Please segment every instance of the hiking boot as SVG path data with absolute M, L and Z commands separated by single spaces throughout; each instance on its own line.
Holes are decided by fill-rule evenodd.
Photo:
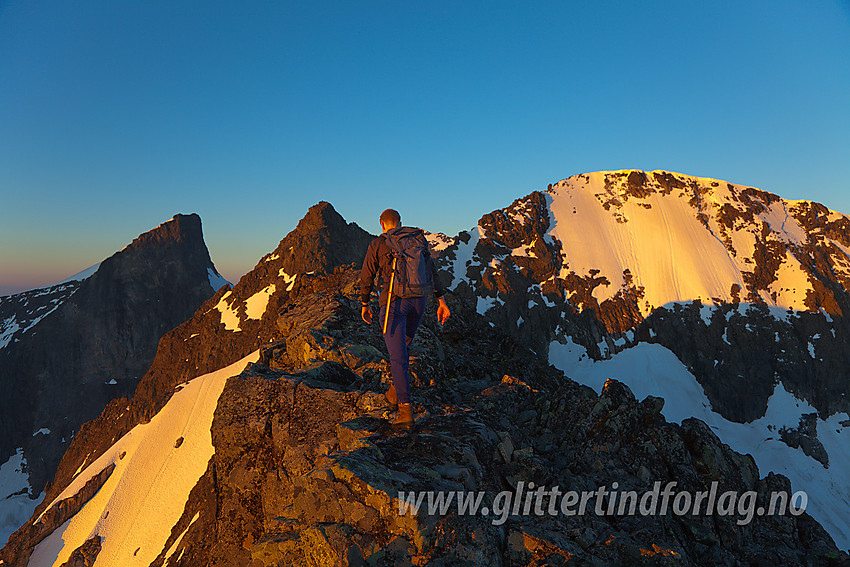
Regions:
M 399 429 L 409 429 L 412 427 L 414 422 L 412 410 L 410 403 L 398 404 L 398 413 L 396 418 L 392 423 L 392 427 Z
M 390 405 L 397 408 L 397 398 L 395 388 L 392 383 L 388 390 L 385 394 L 385 396 Z

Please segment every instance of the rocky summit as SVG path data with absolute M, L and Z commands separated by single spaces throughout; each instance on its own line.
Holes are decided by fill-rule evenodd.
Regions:
M 749 311 L 723 296 L 707 311 L 687 300 L 634 305 L 613 320 L 557 287 L 572 277 L 564 264 L 586 281 L 579 262 L 545 252 L 566 247 L 549 232 L 559 214 L 542 191 L 520 201 L 513 217 L 497 210 L 478 221 L 484 232 L 429 236 L 447 286 L 451 318 L 441 327 L 431 305 L 412 345 L 411 376 L 416 422 L 411 432 L 392 429 L 393 410 L 383 397 L 391 378 L 379 324 L 367 325 L 360 318 L 358 268 L 371 236 L 322 202 L 233 288 L 223 287 L 186 321 L 163 336 L 155 359 L 130 400 L 115 400 L 76 434 L 32 519 L 12 535 L 0 558 L 7 565 L 231 565 L 235 566 L 426 565 L 848 565 L 850 560 L 818 520 L 802 510 L 768 515 L 778 493 L 790 497 L 801 488 L 724 443 L 725 429 L 696 418 L 666 419 L 670 404 L 656 395 L 636 395 L 625 379 L 643 370 L 637 366 L 594 389 L 549 363 L 566 359 L 558 345 L 577 355 L 571 371 L 578 377 L 646 347 L 665 350 L 681 367 L 677 376 L 696 380 L 668 348 L 644 339 L 687 333 L 696 316 L 709 329 L 722 319 L 744 332 Z M 781 446 L 815 462 L 819 415 L 772 433 Z M 663 514 L 650 503 L 666 487 L 678 494 L 719 497 L 711 514 L 675 513 L 672 493 Z M 654 195 L 649 174 L 627 175 L 640 195 Z M 635 494 L 632 508 L 603 497 L 604 491 Z M 578 502 L 555 501 L 555 487 L 562 494 L 587 496 L 582 514 Z M 756 310 L 777 306 L 746 296 Z M 518 226 L 528 227 L 528 235 L 504 236 Z M 516 263 L 505 252 L 520 249 L 526 252 Z M 843 315 L 833 311 L 827 324 L 840 323 Z M 636 267 L 626 286 L 642 281 Z M 730 509 L 730 493 L 742 499 Z M 811 316 L 826 316 L 816 304 Z
M 96 418 L 111 399 L 131 396 L 139 380 L 153 360 L 160 336 L 185 320 L 216 291 L 211 285 L 223 282 L 212 263 L 202 235 L 200 217 L 182 214 L 143 234 L 81 278 L 40 289 L 0 298 L 0 319 L 4 328 L 0 342 L 0 386 L 4 394 L 0 400 L 0 462 L 17 453 L 25 459 L 29 483 L 25 491 L 34 498 L 55 473 L 56 467 L 75 434 L 86 421 Z

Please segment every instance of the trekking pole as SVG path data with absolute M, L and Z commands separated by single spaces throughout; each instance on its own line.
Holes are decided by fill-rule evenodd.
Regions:
M 390 307 L 392 296 L 393 287 L 395 270 L 396 267 L 397 257 L 394 257 L 392 269 L 391 278 L 387 300 L 385 315 L 385 319 L 383 327 L 383 334 L 386 334 Z

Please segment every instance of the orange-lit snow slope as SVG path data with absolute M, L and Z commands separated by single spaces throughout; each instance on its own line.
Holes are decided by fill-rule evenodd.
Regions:
M 72 482 L 51 505 L 72 496 L 83 487 L 88 480 L 113 463 L 116 467 L 101 489 L 85 505 L 82 510 L 58 528 L 36 547 L 28 563 L 29 567 L 59 566 L 68 560 L 70 554 L 93 536 L 102 536 L 102 547 L 94 565 L 105 566 L 147 566 L 162 552 L 164 544 L 181 515 L 190 492 L 205 471 L 214 451 L 210 432 L 215 409 L 227 379 L 241 372 L 248 363 L 257 360 L 257 352 L 225 368 L 196 378 L 183 385 L 149 423 L 138 425 L 122 437 L 97 459 L 79 472 Z M 181 437 L 182 443 L 175 447 Z
M 707 304 L 732 301 L 734 284 L 742 290 L 740 298 L 744 300 L 748 287 L 745 274 L 751 274 L 761 261 L 756 247 L 768 244 L 781 261 L 774 273 L 777 278 L 758 294 L 768 305 L 795 310 L 806 310 L 805 299 L 812 290 L 811 278 L 793 251 L 807 245 L 812 237 L 795 217 L 804 218 L 813 204 L 805 201 L 789 201 L 765 192 L 717 180 L 658 172 L 599 172 L 571 177 L 558 183 L 545 193 L 550 213 L 550 227 L 547 237 L 560 241 L 563 251 L 560 278 L 572 273 L 585 277 L 597 271 L 611 283 L 596 286 L 592 295 L 601 303 L 625 287 L 624 270 L 630 271 L 634 288 L 643 287 L 645 295 L 639 306 L 644 315 L 665 304 L 698 299 Z M 824 236 L 815 234 L 818 246 L 828 245 L 838 254 L 833 263 L 837 271 L 850 277 L 850 261 L 846 247 Z M 848 217 L 824 209 L 832 220 Z M 636 183 L 629 183 L 629 175 L 633 175 Z M 667 182 L 658 180 L 657 176 L 666 176 Z

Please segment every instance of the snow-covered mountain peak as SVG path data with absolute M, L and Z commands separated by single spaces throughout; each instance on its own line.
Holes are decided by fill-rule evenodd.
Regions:
M 827 247 L 834 270 L 846 279 L 850 274 L 847 252 L 848 235 L 841 233 L 850 226 L 848 218 L 806 201 L 787 201 L 771 193 L 718 180 L 661 172 L 622 171 L 597 173 L 565 179 L 547 192 L 552 224 L 549 234 L 560 242 L 564 251 L 561 276 L 571 273 L 585 277 L 594 269 L 609 281 L 594 287 L 593 296 L 602 303 L 622 291 L 645 291 L 638 305 L 643 316 L 667 303 L 697 301 L 712 304 L 747 301 L 800 311 L 834 307 L 821 304 L 817 295 L 817 277 L 809 270 L 813 246 Z M 630 284 L 626 282 L 626 269 L 632 276 Z
M 499 293 L 516 287 L 515 276 L 527 280 L 527 287 L 539 286 L 542 303 L 565 302 L 577 311 L 594 310 L 612 331 L 628 330 L 660 306 L 697 301 L 710 306 L 741 302 L 762 304 L 783 310 L 823 312 L 836 316 L 843 311 L 835 294 L 850 290 L 850 219 L 814 202 L 785 200 L 772 193 L 719 180 L 659 171 L 622 170 L 573 176 L 482 217 L 477 228 L 479 239 L 456 243 L 456 257 L 470 258 L 467 266 L 456 273 L 452 265 L 453 286 L 467 280 L 480 296 L 491 296 L 498 303 Z M 468 253 L 461 248 L 474 246 Z

